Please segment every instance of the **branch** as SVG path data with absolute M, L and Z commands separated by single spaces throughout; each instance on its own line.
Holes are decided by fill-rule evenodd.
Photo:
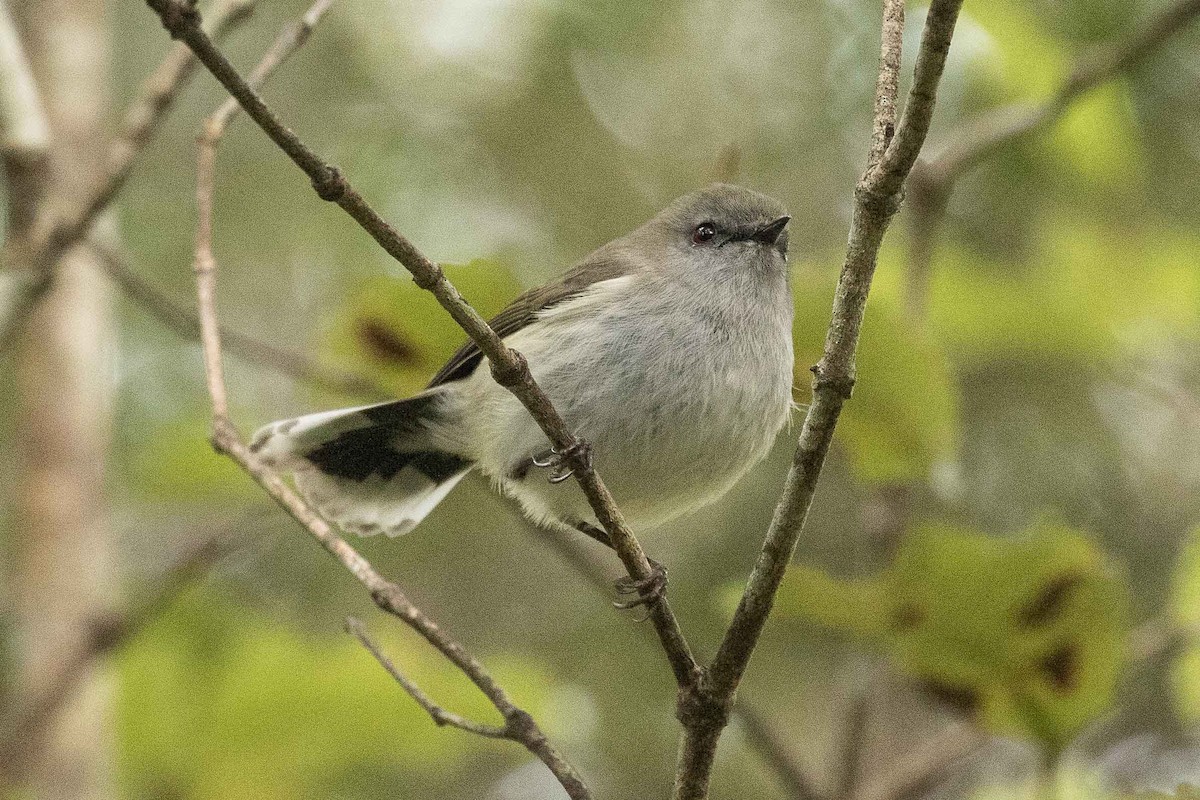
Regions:
M 876 88 L 871 144 L 868 156 L 868 171 L 877 166 L 894 138 L 897 115 L 897 101 L 899 93 L 899 76 L 902 60 L 902 46 L 905 17 L 904 0 L 884 0 L 882 25 L 880 67 Z
M 874 673 L 851 702 L 845 730 L 839 751 L 838 776 L 835 800 L 853 800 L 857 792 L 862 776 L 865 754 L 867 746 L 867 734 L 874 700 L 872 696 L 876 675 Z
M 251 454 L 228 416 L 227 390 L 222 369 L 222 350 L 215 305 L 216 263 L 212 250 L 213 178 L 217 142 L 234 113 L 224 105 L 207 120 L 198 143 L 197 168 L 197 193 L 198 215 L 194 265 L 200 314 L 206 379 L 213 410 L 213 446 L 231 458 L 358 580 L 370 593 L 376 605 L 411 627 L 470 679 L 504 716 L 507 737 L 520 742 L 545 764 L 573 800 L 590 800 L 592 794 L 573 767 L 563 758 L 528 714 L 517 707 L 479 662 L 410 601 L 399 586 L 380 575 L 374 567 L 291 490 Z M 318 0 L 297 29 L 294 25 L 284 31 L 254 73 L 263 80 L 288 53 L 295 50 L 307 35 L 300 30 L 311 26 L 329 4 L 329 0 Z M 175 6 L 173 10 L 193 20 L 188 29 L 212 48 L 190 6 Z M 242 90 L 254 93 L 239 76 Z
M 43 741 L 43 735 L 63 707 L 74 695 L 74 689 L 89 673 L 90 665 L 124 646 L 174 603 L 180 594 L 230 550 L 231 530 L 237 527 L 235 523 L 207 535 L 181 553 L 153 584 L 154 588 L 125 609 L 94 620 L 91 636 L 78 642 L 75 649 L 59 657 L 58 672 L 45 684 L 46 689 L 37 696 L 26 700 L 5 725 L 0 740 L 0 795 L 5 787 L 19 785 L 30 756 Z
M 223 326 L 220 331 L 227 351 L 245 360 L 314 387 L 350 396 L 382 400 L 393 396 L 387 390 L 364 375 L 325 366 L 299 352 L 281 348 Z M 97 256 L 100 268 L 128 298 L 165 326 L 182 338 L 199 342 L 201 325 L 198 314 L 190 307 L 171 298 L 162 290 L 132 270 L 123 254 L 117 248 L 89 239 L 90 246 Z
M 369 591 L 374 602 L 382 610 L 396 617 L 419 634 L 470 679 L 476 686 L 505 715 L 506 727 L 522 732 L 519 741 L 549 768 L 572 800 L 591 800 L 591 793 L 576 771 L 549 741 L 531 717 L 512 703 L 507 694 L 473 656 L 410 601 L 399 586 L 385 578 L 359 553 L 250 453 L 239 433 L 225 414 L 214 414 L 213 447 L 231 458 L 291 516 L 298 522 Z M 220 344 L 216 328 L 212 295 L 214 271 L 198 271 L 197 278 L 205 323 L 206 355 L 213 353 L 220 359 Z M 210 395 L 216 408 L 225 394 L 220 362 L 206 362 Z
M 195 71 L 197 60 L 185 46 L 177 45 L 143 82 L 136 98 L 123 115 L 119 134 L 109 147 L 105 175 L 76 208 L 55 221 L 52 230 L 48 232 L 41 257 L 41 267 L 50 268 L 65 251 L 82 240 L 89 232 L 96 218 L 109 206 L 125 184 L 139 155 L 154 137 L 181 91 Z M 228 0 L 215 9 L 211 19 L 211 35 L 219 40 L 250 17 L 256 0 Z
M 520 736 L 528 731 L 516 730 L 507 724 L 502 727 L 475 722 L 439 706 L 410 679 L 402 673 L 369 636 L 363 623 L 355 617 L 347 617 L 346 628 L 371 654 L 396 681 L 431 717 L 435 724 L 440 727 L 448 725 L 472 733 L 489 738 L 508 739 L 521 742 Z M 497 710 L 507 717 L 506 709 L 497 706 Z
M 977 754 L 987 742 L 987 737 L 974 727 L 966 723 L 955 723 L 928 739 L 902 758 L 895 761 L 895 768 L 876 782 L 868 784 L 862 791 L 854 795 L 855 800 L 918 800 L 940 784 L 965 761 Z
M 3 258 L 9 269 L 1 276 L 12 284 L 0 287 L 0 353 L 4 350 L 27 315 L 47 288 L 24 268 L 31 261 L 32 237 L 50 181 L 50 130 L 32 71 L 7 5 L 0 0 L 0 148 L 8 206 L 6 210 L 7 226 Z
M 704 690 L 681 698 L 679 715 L 685 726 L 675 784 L 675 800 L 693 800 L 706 797 L 716 747 L 739 684 L 773 605 L 775 595 L 802 531 L 829 445 L 844 402 L 849 398 L 855 379 L 855 353 L 866 301 L 882 239 L 899 205 L 901 190 L 923 144 L 932 116 L 937 90 L 962 0 L 933 0 L 927 16 L 917 58 L 914 80 L 894 137 L 875 165 L 869 165 L 856 190 L 848 247 L 837 288 L 823 356 L 814 368 L 813 399 L 803 424 L 793 462 L 763 546 L 738 607 L 714 658 Z M 900 41 L 901 26 L 894 14 L 885 18 L 882 36 L 882 72 L 890 72 Z M 882 76 L 877 86 L 883 94 L 895 91 L 895 82 Z M 876 101 L 876 108 L 886 110 L 895 103 L 894 97 Z
M 53 282 L 54 268 L 63 254 L 87 235 L 99 214 L 108 207 L 125 184 L 137 157 L 151 140 L 196 66 L 196 60 L 186 46 L 175 47 L 143 83 L 138 95 L 124 115 L 118 138 L 109 146 L 107 174 L 73 211 L 52 220 L 45 193 L 30 181 L 45 181 L 49 175 L 48 139 L 33 149 L 17 149 L 13 159 L 5 152 L 5 177 L 10 203 L 21 202 L 23 209 L 10 209 L 10 227 L 25 231 L 20 254 L 6 253 L 6 261 L 21 265 L 20 271 L 12 270 L 15 290 L 0 312 L 0 354 L 12 348 L 30 315 Z M 15 98 L 25 98 L 25 108 L 7 120 L 24 121 L 29 131 L 47 130 L 31 80 L 21 79 L 24 58 L 5 10 L 0 9 L 0 69 L 0 86 L 17 89 L 0 96 L 0 106 Z M 256 0 L 230 0 L 216 9 L 212 19 L 212 34 L 219 39 L 249 17 Z M 40 126 L 34 117 L 42 118 Z
M 734 710 L 734 717 L 741 725 L 748 743 L 772 769 L 787 791 L 787 796 L 795 800 L 825 800 L 816 788 L 783 738 L 776 733 L 762 714 L 752 705 L 743 700 L 739 700 Z
M 790 797 L 796 800 L 826 800 L 817 789 L 795 753 L 791 751 L 784 739 L 774 731 L 765 716 L 745 697 L 741 695 L 733 709 L 733 719 L 740 724 L 746 735 L 747 744 L 773 772 Z M 543 545 L 555 550 L 562 559 L 601 594 L 607 593 L 612 585 L 601 566 L 577 545 L 578 532 L 568 528 L 541 527 L 529 522 L 524 528 Z
M 1046 128 L 1064 115 L 1074 101 L 1092 89 L 1128 70 L 1185 27 L 1200 13 L 1200 0 L 1179 0 L 1159 11 L 1137 30 L 1123 39 L 1095 46 L 1079 58 L 1071 71 L 1052 95 L 1039 103 L 1018 102 L 988 111 L 958 126 L 946 135 L 946 143 L 927 160 L 919 162 L 913 170 L 910 182 L 911 223 L 907 301 L 910 312 L 918 318 L 924 314 L 935 238 L 956 181 L 984 160 L 1020 138 Z
M 466 302 L 440 269 L 372 208 L 335 166 L 329 165 L 281 122 L 202 30 L 198 12 L 183 0 L 147 0 L 173 38 L 182 39 L 268 136 L 308 175 L 318 196 L 341 207 L 395 259 L 413 275 L 416 285 L 430 292 L 480 348 L 489 361 L 493 377 L 524 404 L 558 452 L 564 453 L 599 522 L 609 535 L 630 576 L 640 580 L 651 576 L 650 564 L 599 475 L 593 470 L 587 444 L 575 437 L 531 375 L 524 357 L 504 344 L 481 316 Z M 699 669 L 667 601 L 661 598 L 649 610 L 678 684 L 691 685 L 698 681 Z

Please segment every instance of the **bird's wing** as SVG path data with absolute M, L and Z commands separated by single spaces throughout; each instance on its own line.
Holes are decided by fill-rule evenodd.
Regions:
M 627 275 L 631 270 L 628 261 L 610 250 L 603 248 L 585 259 L 556 281 L 527 291 L 516 298 L 510 305 L 488 322 L 502 339 L 522 330 L 534 320 L 539 312 L 577 296 L 597 283 Z M 466 378 L 471 375 L 483 358 L 483 354 L 473 340 L 469 340 L 457 350 L 429 383 L 430 388 Z

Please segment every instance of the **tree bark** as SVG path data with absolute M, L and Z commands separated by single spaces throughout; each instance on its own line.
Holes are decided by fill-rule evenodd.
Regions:
M 108 451 L 112 401 L 111 354 L 115 340 L 107 285 L 85 251 L 78 248 L 65 255 L 49 291 L 24 332 L 17 370 L 20 397 L 15 436 L 22 467 L 17 496 L 17 559 L 14 591 L 19 623 L 20 662 L 17 684 L 23 696 L 38 696 L 46 680 L 54 676 L 62 654 L 73 652 L 81 640 L 95 635 L 93 623 L 114 599 L 115 561 L 104 496 L 105 466 Z M 109 90 L 108 38 L 103 0 L 23 0 L 14 7 L 52 132 L 49 189 L 51 208 L 67 206 L 102 177 Z M 26 771 L 32 795 L 43 800 L 111 797 L 109 683 L 99 671 L 83 682 L 39 743 L 30 743 L 31 760 Z

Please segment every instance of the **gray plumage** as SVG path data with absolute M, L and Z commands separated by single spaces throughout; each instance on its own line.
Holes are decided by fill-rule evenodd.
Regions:
M 764 455 L 789 416 L 792 383 L 791 298 L 787 280 L 785 210 L 778 201 L 743 188 L 718 184 L 680 198 L 638 229 L 597 249 L 556 282 L 525 292 L 491 322 L 494 329 L 527 358 L 534 377 L 578 436 L 592 445 L 595 465 L 635 530 L 652 527 L 721 496 Z M 252 449 L 276 468 L 294 472 L 299 489 L 327 517 L 357 534 L 408 532 L 472 469 L 477 467 L 539 523 L 594 523 L 587 501 L 574 482 L 551 484 L 533 462 L 549 449 L 547 439 L 517 399 L 493 381 L 477 347 L 468 342 L 439 371 L 425 392 L 408 400 L 311 415 L 266 426 L 252 440 Z

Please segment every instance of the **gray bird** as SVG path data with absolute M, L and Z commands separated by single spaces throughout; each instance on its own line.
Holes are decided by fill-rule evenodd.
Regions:
M 651 528 L 721 497 L 765 454 L 789 417 L 793 376 L 792 303 L 788 282 L 786 210 L 777 200 L 740 187 L 716 184 L 679 198 L 643 226 L 593 251 L 559 280 L 522 294 L 490 323 L 507 344 L 525 356 L 534 377 L 576 435 L 591 445 L 594 465 L 634 530 Z M 300 492 L 327 518 L 354 534 L 398 536 L 412 530 L 470 470 L 478 468 L 538 525 L 569 525 L 605 542 L 582 491 L 563 479 L 569 474 L 526 409 L 493 379 L 476 344 L 468 341 L 452 357 L 423 392 L 409 399 L 309 415 L 268 425 L 256 433 L 250 446 L 269 466 L 293 473 Z

